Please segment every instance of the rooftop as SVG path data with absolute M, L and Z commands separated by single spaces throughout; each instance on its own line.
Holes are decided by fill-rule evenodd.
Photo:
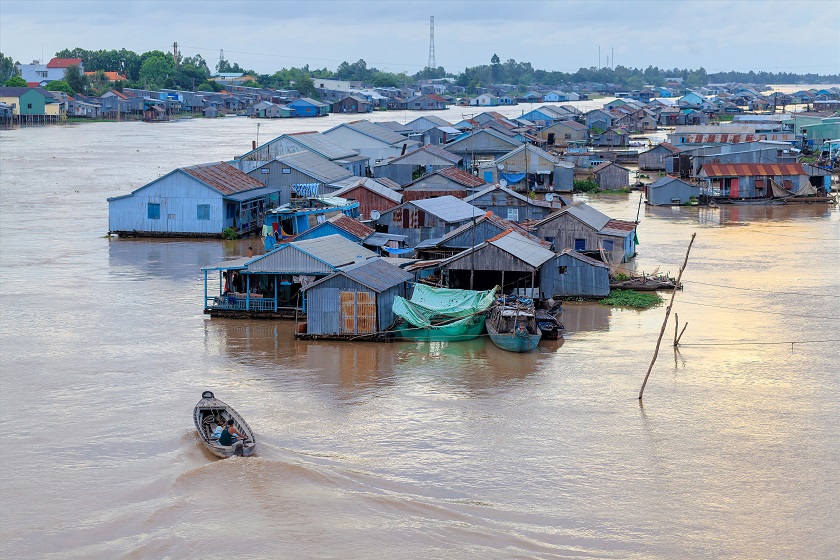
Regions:
M 224 162 L 210 163 L 181 168 L 181 171 L 185 172 L 203 182 L 212 188 L 224 194 L 232 194 L 240 192 L 264 187 L 263 183 L 232 166 Z

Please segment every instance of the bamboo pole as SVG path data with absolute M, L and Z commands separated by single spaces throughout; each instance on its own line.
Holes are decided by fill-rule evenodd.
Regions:
M 684 262 L 680 269 L 668 306 L 666 309 L 666 313 L 657 342 L 654 353 L 639 393 L 638 400 L 642 400 L 645 387 L 657 357 L 668 319 L 670 315 L 676 293 L 679 287 L 682 274 L 687 265 L 689 254 L 697 233 L 693 233 L 688 247 L 686 253 Z
M 688 325 L 688 322 L 686 322 L 681 331 L 675 342 L 675 347 L 678 346 L 680 340 Z

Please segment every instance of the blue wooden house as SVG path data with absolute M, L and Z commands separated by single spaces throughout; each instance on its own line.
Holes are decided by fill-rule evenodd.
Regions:
M 294 110 L 294 116 L 299 117 L 306 117 L 325 116 L 329 114 L 330 105 L 310 98 L 304 97 L 288 104 L 288 107 Z
M 378 256 L 374 252 L 339 235 L 331 235 L 323 237 L 280 244 L 274 250 L 259 256 L 236 259 L 203 268 L 204 278 L 205 313 L 216 316 L 272 317 L 293 314 L 297 311 L 306 312 L 306 299 L 298 296 L 303 287 L 336 272 L 342 267 Z M 218 279 L 210 279 L 211 272 L 218 272 Z
M 109 198 L 109 232 L 123 236 L 183 237 L 208 236 L 220 236 L 224 228 L 233 228 L 238 234 L 245 234 L 260 229 L 266 212 L 278 204 L 277 188 L 265 187 L 262 183 L 224 162 L 218 162 L 179 168 L 145 185 L 126 195 Z
M 344 267 L 335 273 L 304 287 L 308 307 L 306 333 L 302 338 L 350 338 L 357 339 L 361 336 L 380 337 L 394 324 L 396 317 L 392 310 L 395 296 L 410 298 L 412 274 L 392 265 L 379 257 Z
M 353 218 L 342 213 L 333 216 L 295 237 L 295 241 L 299 241 L 309 239 L 314 239 L 331 235 L 339 235 L 355 243 L 360 243 L 374 232 L 373 229 Z
M 540 271 L 540 294 L 541 298 L 560 297 L 603 297 L 608 295 L 610 291 L 609 276 L 609 266 L 604 263 L 567 248 L 563 250 L 541 266 Z

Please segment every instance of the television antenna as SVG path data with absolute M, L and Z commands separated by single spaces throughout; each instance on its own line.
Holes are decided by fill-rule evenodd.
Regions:
M 373 209 L 375 210 L 371 210 L 370 214 L 370 218 L 375 221 L 379 219 L 381 215 L 380 211 Z
M 502 187 L 507 187 L 508 183 L 507 180 L 503 179 L 502 178 L 499 182 L 499 185 Z

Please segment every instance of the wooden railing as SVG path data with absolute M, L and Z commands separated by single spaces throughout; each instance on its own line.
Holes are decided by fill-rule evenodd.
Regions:
M 270 298 L 254 297 L 254 294 L 249 298 L 245 297 L 241 294 L 231 295 L 213 296 L 207 296 L 205 306 L 206 309 L 230 310 L 255 311 L 275 311 L 275 298 Z

